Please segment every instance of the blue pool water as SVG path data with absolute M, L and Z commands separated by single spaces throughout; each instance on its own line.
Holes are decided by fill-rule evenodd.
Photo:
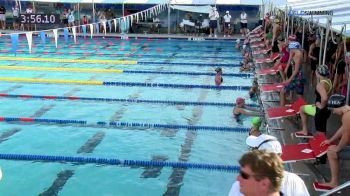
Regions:
M 189 130 L 182 128 L 166 129 L 127 127 L 97 127 L 92 125 L 100 121 L 108 122 L 113 121 L 157 124 L 247 128 L 250 124 L 250 117 L 243 118 L 243 123 L 237 123 L 232 116 L 232 107 L 204 105 L 177 105 L 158 103 L 107 102 L 101 101 L 32 99 L 0 97 L 0 117 L 22 117 L 69 120 L 83 120 L 88 122 L 86 126 L 33 123 L 0 122 L 0 153 L 75 156 L 110 158 L 125 160 L 157 160 L 173 162 L 203 163 L 229 165 L 238 165 L 237 160 L 247 149 L 244 143 L 247 133 L 215 131 Z M 227 195 L 237 174 L 231 172 L 199 169 L 153 168 L 56 162 L 0 160 L 4 176 L 0 184 L 0 195 L 36 195 L 40 194 L 79 195 Z M 0 57 L 14 57 L 8 60 L 0 60 L 0 66 L 18 66 L 115 69 L 139 71 L 213 73 L 217 64 L 222 64 L 224 74 L 238 74 L 240 69 L 236 66 L 240 61 L 240 53 L 234 49 L 234 41 L 202 41 L 142 39 L 120 40 L 113 38 L 87 40 L 79 39 L 79 44 L 69 44 L 59 43 L 60 48 L 56 49 L 50 39 L 43 47 L 38 38 L 34 39 L 35 47 L 29 55 L 26 40 L 22 38 L 16 56 L 10 51 L 9 39 L 2 37 L 0 41 Z M 1 81 L 0 94 L 56 96 L 150 100 L 228 103 L 233 103 L 237 97 L 247 97 L 248 90 L 229 90 L 194 88 L 175 88 L 124 86 L 115 86 L 11 82 Z M 0 78 L 24 78 L 147 83 L 187 84 L 194 85 L 214 85 L 214 76 L 209 75 L 118 73 L 103 73 L 83 72 L 11 70 L 0 69 Z M 134 60 L 139 63 L 134 65 L 120 64 L 86 63 L 60 63 L 50 62 L 50 58 L 70 59 L 119 60 Z M 248 76 L 224 76 L 223 86 L 250 86 L 252 78 Z M 15 57 L 48 58 L 47 62 L 16 60 Z M 248 98 L 245 103 L 254 104 Z

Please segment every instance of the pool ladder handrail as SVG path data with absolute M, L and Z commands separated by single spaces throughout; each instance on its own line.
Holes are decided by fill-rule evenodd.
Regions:
M 345 188 L 350 188 L 350 181 L 346 182 L 344 184 L 340 185 L 337 187 L 336 187 L 329 191 L 321 195 L 322 196 L 328 196 L 332 194 L 337 193 L 339 191 L 340 191 Z M 341 194 L 340 192 L 339 194 Z

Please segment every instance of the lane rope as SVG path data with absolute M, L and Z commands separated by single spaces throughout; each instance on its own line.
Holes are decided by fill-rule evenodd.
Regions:
M 185 125 L 159 124 L 144 123 L 132 122 L 128 122 L 112 121 L 108 122 L 104 121 L 93 122 L 89 123 L 85 120 L 78 120 L 70 119 L 72 120 L 62 119 L 49 119 L 41 118 L 19 117 L 0 117 L 0 122 L 13 122 L 30 124 L 33 123 L 42 123 L 60 125 L 60 124 L 64 125 L 80 125 L 84 126 L 93 127 L 126 128 L 134 128 L 145 129 L 149 128 L 158 129 L 184 129 L 202 131 L 207 131 L 228 132 L 245 133 L 250 131 L 250 128 L 238 127 L 229 127 L 207 126 Z
M 82 59 L 68 59 L 42 58 L 23 57 L 6 57 L 2 56 L 1 55 L 0 60 L 19 61 L 25 61 L 44 62 L 50 62 L 69 63 L 87 63 L 106 64 L 137 64 L 137 61 L 127 60 L 100 60 Z
M 231 172 L 235 172 L 236 173 L 240 170 L 240 166 L 218 164 L 202 163 L 178 162 L 161 161 L 131 160 L 123 160 L 112 158 L 89 157 L 75 156 L 63 156 L 47 155 L 25 154 L 8 154 L 0 153 L 0 159 L 5 160 L 28 161 L 35 161 L 56 162 L 60 162 L 60 163 L 64 162 L 77 163 L 87 164 L 110 165 L 131 166 L 148 167 L 152 166 L 153 167 L 167 167 L 187 169 L 196 169 L 215 170 Z
M 0 66 L 0 69 L 13 70 L 27 70 L 46 71 L 56 71 L 75 72 L 96 72 L 115 73 L 123 73 L 123 70 L 115 69 L 105 69 L 87 68 L 69 68 L 51 67 L 43 67 L 25 66 Z
M 12 82 L 35 83 L 47 83 L 68 84 L 91 85 L 99 85 L 112 86 L 135 87 L 149 87 L 172 88 L 179 88 L 190 89 L 194 88 L 207 89 L 233 90 L 237 90 L 240 91 L 245 90 L 249 90 L 251 86 L 226 86 L 204 85 L 200 85 L 182 84 L 160 83 L 153 83 L 131 82 L 124 82 L 102 81 L 97 81 L 81 80 L 77 80 L 55 79 L 51 79 L 29 78 L 11 78 L 7 77 L 5 78 L 0 78 L 0 81 Z

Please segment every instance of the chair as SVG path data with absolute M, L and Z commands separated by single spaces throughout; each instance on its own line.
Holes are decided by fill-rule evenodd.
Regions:
M 267 115 L 269 119 L 277 119 L 294 116 L 298 114 L 299 114 L 300 107 L 306 104 L 305 100 L 301 97 L 299 97 L 295 102 L 290 105 L 286 106 L 283 106 L 275 107 L 267 109 Z

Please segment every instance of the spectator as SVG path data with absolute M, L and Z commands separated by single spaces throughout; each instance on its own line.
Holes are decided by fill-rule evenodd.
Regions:
M 13 6 L 12 8 L 13 24 L 14 31 L 15 30 L 19 30 L 19 24 L 20 20 L 19 15 L 19 8 L 17 2 L 14 8 Z
M 242 36 L 243 36 L 245 37 L 247 33 L 247 21 L 248 23 L 247 16 L 247 15 L 243 10 L 241 14 L 240 13 L 241 30 Z
M 83 25 L 87 25 L 88 23 L 88 19 L 84 14 L 82 21 Z
M 319 62 L 320 44 L 320 39 L 318 36 L 315 42 L 311 44 L 308 55 L 311 60 L 310 65 L 311 63 L 311 80 L 310 85 L 313 86 L 315 81 L 315 72 L 317 65 L 318 67 Z
M 33 31 L 34 29 L 34 24 L 29 23 L 24 26 L 26 26 L 28 31 Z M 31 5 L 29 5 L 26 10 L 26 14 L 33 14 L 33 10 Z
M 4 30 L 6 29 L 6 10 L 4 6 L 2 4 L 0 7 L 0 21 L 1 29 Z
M 346 97 L 338 94 L 335 94 L 330 97 L 328 101 L 328 108 L 336 114 L 341 116 L 342 124 L 340 128 L 337 131 L 330 139 L 325 141 L 321 143 L 321 146 L 326 144 L 330 146 L 327 151 L 327 155 L 329 162 L 331 173 L 331 180 L 326 183 L 319 183 L 317 182 L 313 185 L 317 185 L 319 189 L 323 189 L 325 191 L 335 188 L 339 185 L 339 160 L 350 160 L 350 145 L 349 147 L 350 141 L 350 107 L 346 103 Z M 331 144 L 337 141 L 339 138 L 340 140 L 337 145 L 332 145 Z
M 334 87 L 335 93 L 337 93 L 341 94 L 345 96 L 347 95 L 347 91 L 348 75 L 348 66 L 346 66 L 346 64 L 350 64 L 350 52 L 345 53 L 345 57 L 340 59 L 337 65 L 336 74 L 334 80 Z
M 247 145 L 256 149 L 253 151 L 267 151 L 276 155 L 281 154 L 282 150 L 281 144 L 279 143 L 275 137 L 268 135 L 262 134 L 253 127 L 250 133 L 250 135 L 246 140 Z M 309 196 L 309 193 L 307 189 L 303 180 L 296 174 L 285 171 L 283 173 L 283 179 L 282 179 L 280 192 L 287 196 Z M 243 196 L 244 190 L 240 189 L 240 187 L 245 188 L 240 185 L 240 181 L 237 181 L 233 184 L 228 196 Z
M 64 27 L 67 27 L 68 25 L 68 16 L 69 14 L 68 9 L 65 8 L 62 14 L 62 21 L 64 25 Z
M 68 26 L 71 27 L 75 26 L 75 19 L 74 12 L 75 10 L 74 9 L 72 10 L 69 9 L 68 12 Z
M 239 185 L 239 191 L 244 195 L 249 196 L 262 195 L 260 196 L 275 195 L 280 195 L 281 185 L 284 174 L 284 168 L 283 163 L 281 159 L 277 154 L 265 151 L 266 150 L 254 150 L 243 155 L 239 161 L 241 167 L 240 172 L 237 178 Z M 233 193 L 229 195 L 237 195 L 237 193 Z
M 230 37 L 229 30 L 231 26 L 231 14 L 230 16 L 229 11 L 226 11 L 226 13 L 223 18 L 224 18 L 224 37 Z
M 219 17 L 219 12 L 218 14 L 217 9 L 216 7 L 212 7 L 212 11 L 209 14 L 210 23 L 209 24 L 210 29 L 210 33 L 209 37 L 213 37 L 213 33 L 215 38 L 217 37 L 216 32 L 217 24 L 217 20 Z

